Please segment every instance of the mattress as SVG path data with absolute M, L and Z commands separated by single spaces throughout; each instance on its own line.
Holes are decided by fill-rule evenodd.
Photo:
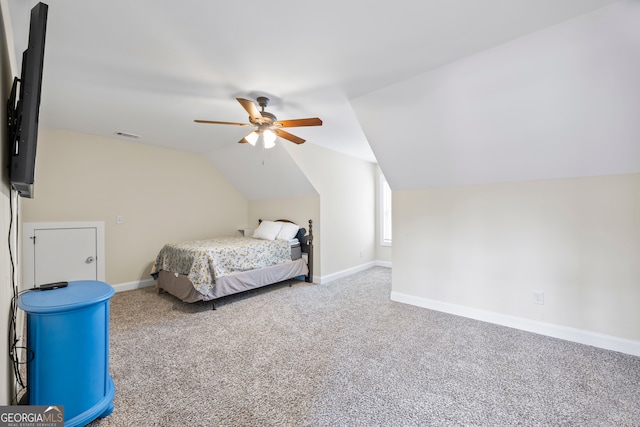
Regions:
M 290 262 L 292 253 L 291 244 L 284 240 L 265 240 L 241 237 L 223 237 L 212 239 L 166 244 L 161 250 L 157 257 L 152 272 L 154 274 L 163 270 L 178 274 L 187 275 L 195 288 L 203 294 L 208 294 L 218 280 L 227 275 Z
M 175 296 L 184 302 L 190 303 L 200 301 L 209 301 L 225 296 L 268 285 L 308 274 L 309 270 L 306 262 L 302 257 L 298 259 L 285 263 L 254 270 L 234 273 L 221 277 L 210 291 L 204 294 L 197 290 L 186 275 L 177 274 L 165 270 L 157 272 L 157 290 L 163 290 Z
M 156 258 L 151 273 L 165 289 L 170 292 L 176 279 L 184 277 L 189 285 L 185 288 L 176 289 L 177 296 L 184 301 L 203 298 L 191 294 L 190 288 L 207 299 L 212 299 L 224 294 L 238 292 L 252 287 L 264 285 L 263 278 L 272 283 L 308 273 L 308 266 L 294 265 L 285 266 L 280 269 L 265 270 L 266 276 L 262 276 L 258 279 L 251 277 L 250 273 L 246 275 L 248 282 L 234 283 L 239 276 L 229 279 L 231 286 L 225 286 L 225 277 L 290 263 L 302 258 L 302 246 L 297 238 L 288 241 L 280 240 L 272 241 L 243 237 L 224 237 L 211 239 L 166 244 Z M 271 278 L 269 271 L 277 272 Z M 287 268 L 293 268 L 290 272 Z

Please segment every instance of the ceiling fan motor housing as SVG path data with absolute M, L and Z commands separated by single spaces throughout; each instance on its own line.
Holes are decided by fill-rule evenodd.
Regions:
M 275 115 L 271 113 L 263 111 L 263 112 L 260 113 L 262 114 L 263 118 L 267 119 L 266 122 L 271 123 L 272 123 L 278 120 L 277 119 Z
M 258 105 L 264 109 L 268 104 L 270 100 L 268 97 L 260 96 L 256 98 Z
M 261 127 L 268 127 L 278 120 L 275 115 L 271 113 L 264 111 L 265 107 L 269 104 L 270 98 L 261 96 L 256 98 L 257 101 L 262 110 L 259 112 L 262 117 L 256 118 L 249 117 L 250 122 L 258 125 Z

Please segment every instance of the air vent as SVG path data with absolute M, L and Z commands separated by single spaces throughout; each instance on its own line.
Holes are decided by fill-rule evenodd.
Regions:
M 121 137 L 133 139 L 138 139 L 142 137 L 140 136 L 135 134 L 127 133 L 128 132 L 115 131 L 114 134 Z

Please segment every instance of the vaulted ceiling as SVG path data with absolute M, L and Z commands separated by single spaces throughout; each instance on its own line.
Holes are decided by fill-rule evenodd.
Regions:
M 410 85 L 393 89 L 395 85 L 533 33 L 609 5 L 615 0 L 480 0 L 367 2 L 329 0 L 319 3 L 286 0 L 233 2 L 146 0 L 113 0 L 81 1 L 45 0 L 49 7 L 40 125 L 46 129 L 64 129 L 115 138 L 118 131 L 140 136 L 141 143 L 202 153 L 222 164 L 239 165 L 223 172 L 233 182 L 256 173 L 253 166 L 233 162 L 253 147 L 236 143 L 249 131 L 245 127 L 196 124 L 193 119 L 247 122 L 247 114 L 234 98 L 267 95 L 273 100 L 267 109 L 282 119 L 319 116 L 325 123 L 321 127 L 289 129 L 312 144 L 380 165 L 396 172 L 401 151 L 408 161 L 412 156 L 409 146 L 421 147 L 421 138 L 405 138 L 424 129 L 424 119 L 433 108 L 424 98 L 424 82 L 419 83 L 420 93 L 412 93 Z M 27 44 L 29 10 L 36 1 L 8 0 L 16 54 L 18 59 Z M 389 148 L 396 131 L 403 141 L 400 151 Z M 448 171 L 433 170 L 433 182 L 444 181 Z M 410 178 L 398 178 L 389 182 L 400 185 Z M 382 135 L 371 145 L 374 134 Z

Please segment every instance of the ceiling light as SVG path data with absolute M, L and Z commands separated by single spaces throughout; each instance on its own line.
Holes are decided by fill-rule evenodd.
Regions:
M 253 146 L 255 146 L 258 139 L 259 135 L 256 131 L 253 131 L 244 138 Z
M 265 129 L 263 133 L 264 149 L 269 149 L 275 147 L 275 144 L 276 136 L 273 131 L 269 130 L 271 129 Z

